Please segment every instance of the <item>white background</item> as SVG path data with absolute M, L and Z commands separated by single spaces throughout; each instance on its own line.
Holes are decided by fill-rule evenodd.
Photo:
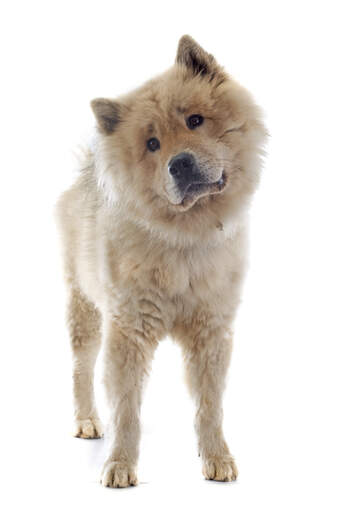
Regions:
M 1 185 L 0 189 L 2 338 L 1 367 L 1 497 L 3 510 L 140 510 L 329 511 L 348 511 L 348 432 L 348 289 L 349 158 L 348 153 L 348 15 L 345 1 L 236 1 L 116 2 L 64 1 L 3 2 L 1 10 Z M 228 485 L 203 480 L 192 427 L 193 409 L 183 383 L 180 352 L 168 339 L 159 346 L 144 403 L 142 453 L 139 466 L 139 487 L 122 490 L 103 489 L 98 482 L 106 442 L 72 439 L 71 372 L 69 343 L 64 324 L 64 298 L 58 240 L 52 213 L 57 196 L 74 178 L 72 151 L 94 124 L 88 103 L 93 97 L 119 95 L 173 64 L 178 38 L 187 32 L 218 59 L 234 77 L 250 89 L 265 110 L 270 137 L 263 181 L 252 208 L 251 265 L 236 328 L 235 347 L 225 402 L 225 432 L 241 473 L 237 482 Z M 100 383 L 97 394 L 103 419 L 108 419 Z

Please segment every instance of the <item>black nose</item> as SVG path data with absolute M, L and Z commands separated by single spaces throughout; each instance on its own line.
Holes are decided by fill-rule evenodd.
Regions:
M 197 167 L 196 165 L 195 158 L 189 153 L 182 152 L 171 159 L 168 168 L 169 172 L 177 181 L 181 181 L 190 182 L 197 171 Z

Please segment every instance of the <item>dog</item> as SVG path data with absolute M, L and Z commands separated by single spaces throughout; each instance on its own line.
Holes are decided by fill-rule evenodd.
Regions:
M 241 287 L 246 268 L 248 209 L 260 178 L 266 132 L 261 111 L 248 92 L 228 75 L 212 56 L 187 35 L 180 39 L 175 63 L 170 69 L 130 93 L 115 99 L 97 98 L 90 103 L 96 120 L 95 136 L 83 159 L 77 181 L 60 198 L 57 204 L 57 215 L 63 246 L 64 270 L 69 296 L 67 317 L 73 357 L 73 383 L 76 436 L 88 439 L 102 437 L 102 427 L 96 407 L 93 387 L 94 367 L 103 337 L 106 392 L 111 411 L 111 448 L 102 472 L 101 484 L 111 487 L 125 487 L 137 484 L 137 465 L 140 437 L 140 411 L 143 389 L 157 345 L 165 336 L 170 336 L 182 349 L 188 386 L 196 406 L 195 426 L 205 479 L 229 482 L 237 478 L 237 469 L 222 432 L 222 396 L 232 348 L 232 325 L 240 299 Z

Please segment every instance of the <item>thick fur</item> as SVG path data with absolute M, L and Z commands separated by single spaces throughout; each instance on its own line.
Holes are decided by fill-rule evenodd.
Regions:
M 182 347 L 188 384 L 196 406 L 196 430 L 206 479 L 229 481 L 236 479 L 237 470 L 222 433 L 222 396 L 232 348 L 232 325 L 238 304 L 246 263 L 247 212 L 251 197 L 258 183 L 265 132 L 260 113 L 247 91 L 229 77 L 213 58 L 187 35 L 180 40 L 175 66 L 119 100 L 96 99 L 91 104 L 97 120 L 96 137 L 88 150 L 77 182 L 58 200 L 57 213 L 63 241 L 66 280 L 70 297 L 68 316 L 74 362 L 74 387 L 76 436 L 90 438 L 102 436 L 102 431 L 93 394 L 93 371 L 102 336 L 105 344 L 105 381 L 112 414 L 112 447 L 100 479 L 105 486 L 122 487 L 137 484 L 136 472 L 140 435 L 140 411 L 143 387 L 158 342 L 168 334 Z M 182 200 L 168 171 L 170 158 L 184 151 L 194 155 L 208 182 L 216 182 L 224 173 L 225 185 L 223 190 L 210 190 Z M 205 122 L 194 130 L 188 130 L 186 119 L 193 114 L 202 114 Z M 157 152 L 148 151 L 146 141 L 157 136 L 161 145 Z

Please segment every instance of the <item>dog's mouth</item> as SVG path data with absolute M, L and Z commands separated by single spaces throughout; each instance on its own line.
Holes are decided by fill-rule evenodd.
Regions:
M 196 182 L 189 184 L 185 191 L 184 196 L 181 202 L 178 206 L 185 210 L 189 208 L 200 198 L 207 195 L 216 194 L 221 193 L 225 188 L 227 184 L 227 177 L 225 172 L 223 171 L 221 176 L 218 181 L 212 182 Z

